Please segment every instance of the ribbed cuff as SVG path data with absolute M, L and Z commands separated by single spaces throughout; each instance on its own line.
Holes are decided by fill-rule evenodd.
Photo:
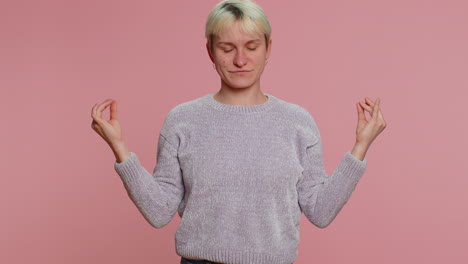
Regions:
M 348 181 L 357 182 L 363 175 L 367 167 L 367 160 L 364 158 L 362 161 L 352 155 L 350 151 L 349 151 L 344 154 L 344 155 L 338 169 L 339 169 L 342 175 L 346 177 Z
M 362 169 L 365 169 L 367 166 L 367 160 L 364 158 L 363 160 L 359 160 L 359 159 L 352 155 L 350 151 L 349 151 L 345 153 L 344 157 L 345 159 L 349 159 L 353 160 L 349 162 L 354 163 L 353 165 Z
M 119 163 L 115 160 L 114 167 L 115 170 L 121 178 L 126 182 L 131 182 L 137 179 L 138 179 L 139 171 L 140 170 L 142 166 L 136 154 L 132 152 L 130 152 L 130 156 L 124 161 Z

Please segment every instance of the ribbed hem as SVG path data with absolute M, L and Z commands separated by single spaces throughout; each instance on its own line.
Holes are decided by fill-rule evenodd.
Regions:
M 205 248 L 199 247 L 177 246 L 176 249 L 177 254 L 186 258 L 200 259 L 204 259 L 209 260 L 213 262 L 228 263 L 245 264 L 291 264 L 295 261 L 297 257 L 297 253 L 292 255 L 288 255 L 274 256 L 255 252 L 251 252 L 243 250 L 221 249 Z
M 264 93 L 264 95 L 268 97 L 268 100 L 264 103 L 256 105 L 234 105 L 224 104 L 213 98 L 216 93 L 210 93 L 202 97 L 202 102 L 206 103 L 211 107 L 215 109 L 228 112 L 247 113 L 247 114 L 252 113 L 262 112 L 267 110 L 271 108 L 277 104 L 277 98 L 270 94 Z
M 126 182 L 131 182 L 137 179 L 139 174 L 139 170 L 141 167 L 141 165 L 138 158 L 136 154 L 132 152 L 130 152 L 130 156 L 124 161 L 119 163 L 116 160 L 114 163 L 114 168 L 120 177 Z

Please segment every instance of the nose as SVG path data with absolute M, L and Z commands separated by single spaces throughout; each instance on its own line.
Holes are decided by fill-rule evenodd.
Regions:
M 239 67 L 242 67 L 247 64 L 247 59 L 246 55 L 242 49 L 239 49 L 236 53 L 234 60 L 234 64 Z

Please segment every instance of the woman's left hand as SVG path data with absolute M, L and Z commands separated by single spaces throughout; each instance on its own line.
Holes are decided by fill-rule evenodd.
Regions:
M 371 99 L 366 97 L 364 102 L 360 102 L 356 104 L 358 113 L 358 122 L 356 130 L 356 144 L 364 146 L 368 148 L 375 139 L 386 127 L 386 121 L 384 120 L 382 112 L 380 108 L 380 98 L 376 99 L 375 104 Z M 370 120 L 366 120 L 365 114 L 364 110 L 368 112 L 371 116 Z

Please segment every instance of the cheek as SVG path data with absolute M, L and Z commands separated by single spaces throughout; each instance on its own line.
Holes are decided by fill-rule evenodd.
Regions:
M 216 61 L 216 63 L 222 67 L 226 67 L 228 64 L 229 60 L 230 59 L 224 56 L 220 55 L 215 59 Z
M 258 62 L 263 62 L 265 59 L 265 55 L 261 54 L 259 56 L 258 54 L 255 58 L 255 61 Z

